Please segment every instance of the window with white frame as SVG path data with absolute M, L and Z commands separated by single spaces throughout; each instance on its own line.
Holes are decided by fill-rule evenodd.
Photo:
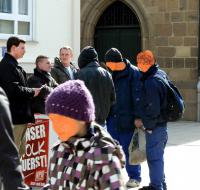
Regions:
M 23 36 L 25 39 L 30 40 L 32 39 L 32 9 L 33 7 L 32 2 L 34 0 L 0 0 L 0 39 L 7 39 L 8 37 L 12 35 Z

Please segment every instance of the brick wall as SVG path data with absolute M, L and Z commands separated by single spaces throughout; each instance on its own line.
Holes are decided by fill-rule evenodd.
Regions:
M 144 50 L 151 47 L 157 57 L 157 61 L 161 67 L 168 73 L 170 77 L 176 84 L 179 88 L 183 95 L 186 103 L 186 110 L 185 114 L 184 119 L 189 120 L 197 120 L 197 82 L 198 76 L 197 72 L 198 64 L 197 60 L 198 52 L 198 24 L 199 15 L 198 8 L 199 10 L 198 0 L 123 0 L 121 1 L 127 4 L 134 10 L 134 4 L 136 3 L 141 5 L 143 11 L 151 26 L 151 34 L 149 34 L 149 43 L 144 43 Z M 81 0 L 81 10 L 82 19 L 85 23 L 84 16 L 90 11 L 96 9 L 96 13 L 100 11 L 101 7 L 96 7 L 97 2 L 101 1 L 101 5 L 106 4 L 108 0 Z M 89 39 L 84 41 L 89 45 L 92 40 L 93 39 Z M 86 39 L 89 37 L 87 35 L 82 37 L 82 39 Z M 142 28 L 146 23 L 141 23 Z M 95 28 L 95 23 L 91 23 Z M 144 36 L 142 41 L 145 42 Z M 88 24 L 91 21 L 87 20 Z M 89 4 L 86 6 L 84 5 Z
M 196 120 L 197 112 L 197 91 L 196 89 L 198 76 L 197 72 L 198 64 L 197 60 L 198 52 L 198 19 L 199 15 L 198 10 L 198 0 L 142 0 L 147 15 L 151 22 L 153 26 L 153 34 L 151 38 L 153 45 L 153 49 L 157 57 L 157 60 L 160 66 L 168 73 L 170 77 L 176 84 L 180 89 L 183 95 L 186 102 L 186 110 L 184 118 L 187 120 Z

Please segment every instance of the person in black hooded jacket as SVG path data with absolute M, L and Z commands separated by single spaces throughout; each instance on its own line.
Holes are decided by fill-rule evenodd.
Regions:
M 31 104 L 32 112 L 34 113 L 38 113 L 45 114 L 45 100 L 49 93 L 58 85 L 57 83 L 51 75 L 50 73 L 52 66 L 47 56 L 45 56 L 41 55 L 37 57 L 35 63 L 36 64 L 36 68 L 34 70 L 34 74 L 29 77 L 28 82 L 28 86 L 33 88 L 41 88 L 41 90 L 38 96 L 32 99 Z
M 90 91 L 93 97 L 95 106 L 95 117 L 96 117 L 95 121 L 99 124 L 103 126 L 105 126 L 108 115 L 111 107 L 115 101 L 115 93 L 114 86 L 111 74 L 106 70 L 99 65 L 98 60 L 98 55 L 96 51 L 93 47 L 89 46 L 86 46 L 81 52 L 78 59 L 78 65 L 80 69 L 80 70 L 77 74 L 77 79 L 84 80 L 85 84 Z

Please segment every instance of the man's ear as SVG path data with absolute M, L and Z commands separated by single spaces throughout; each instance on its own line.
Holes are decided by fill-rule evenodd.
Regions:
M 12 45 L 10 49 L 10 52 L 15 52 L 15 51 L 17 47 L 14 45 Z

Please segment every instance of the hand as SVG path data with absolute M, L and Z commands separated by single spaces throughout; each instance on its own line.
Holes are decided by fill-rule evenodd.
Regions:
M 34 97 L 38 96 L 39 92 L 40 94 L 41 88 L 33 88 L 33 89 L 35 93 L 34 92 Z
M 134 123 L 137 128 L 139 128 L 143 127 L 143 123 L 141 119 L 135 119 Z

